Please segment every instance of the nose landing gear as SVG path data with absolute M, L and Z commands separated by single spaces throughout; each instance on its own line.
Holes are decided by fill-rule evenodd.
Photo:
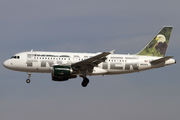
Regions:
M 28 80 L 27 78 L 26 83 L 30 83 L 31 81 L 30 82 L 31 73 L 30 72 L 26 73 L 28 74 Z
M 27 78 L 26 83 L 30 83 L 30 79 L 28 79 Z

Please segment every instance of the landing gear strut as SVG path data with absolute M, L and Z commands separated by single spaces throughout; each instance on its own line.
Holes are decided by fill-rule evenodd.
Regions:
M 30 80 L 31 74 L 32 73 L 28 72 L 28 80 L 27 78 L 26 83 L 30 83 L 31 81 Z
M 82 86 L 85 87 L 88 85 L 89 81 L 90 80 L 86 77 L 83 77 Z

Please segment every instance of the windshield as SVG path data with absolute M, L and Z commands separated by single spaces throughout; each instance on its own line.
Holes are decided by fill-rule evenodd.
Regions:
M 12 56 L 11 59 L 20 59 L 20 56 Z

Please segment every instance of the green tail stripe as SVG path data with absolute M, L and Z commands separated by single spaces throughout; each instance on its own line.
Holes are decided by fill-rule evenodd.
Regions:
M 166 52 L 169 42 L 171 34 L 173 27 L 163 27 L 153 39 L 138 53 L 136 54 L 139 55 L 151 56 L 155 56 L 164 57 L 166 53 Z

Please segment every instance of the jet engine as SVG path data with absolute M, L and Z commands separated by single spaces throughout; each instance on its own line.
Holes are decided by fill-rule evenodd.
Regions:
M 68 81 L 66 80 L 70 79 L 78 77 L 76 75 L 72 75 L 72 71 L 73 71 L 70 66 L 64 66 L 56 65 L 58 66 L 53 66 L 52 80 L 55 81 Z

